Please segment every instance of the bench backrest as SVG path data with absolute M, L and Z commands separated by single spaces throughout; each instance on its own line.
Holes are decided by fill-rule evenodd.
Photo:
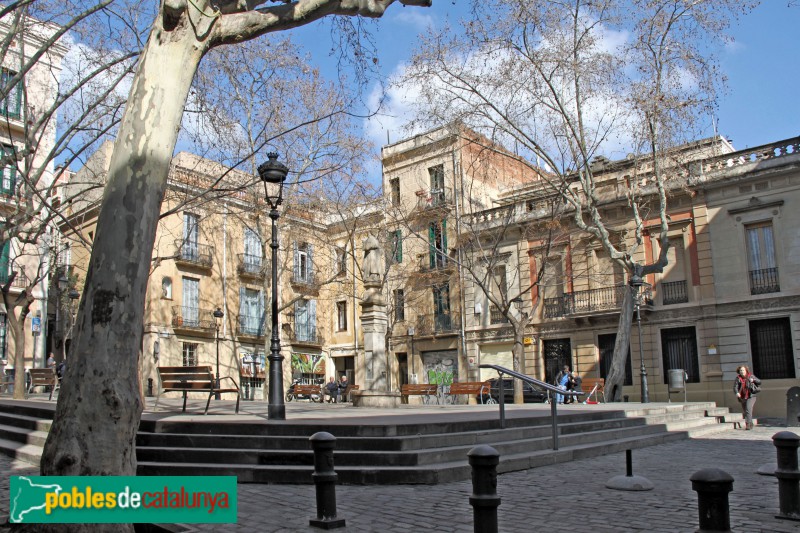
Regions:
M 344 395 L 348 394 L 353 390 L 359 390 L 359 385 L 355 384 L 349 383 L 343 392 Z
M 296 394 L 316 394 L 320 392 L 321 388 L 319 385 L 307 384 L 295 384 L 293 391 Z
M 417 395 L 415 394 L 424 395 L 433 395 L 437 393 L 438 385 L 436 384 L 404 384 L 401 388 L 401 394 L 406 395 Z
M 29 371 L 31 378 L 31 385 L 52 385 L 57 383 L 57 376 L 54 368 L 41 368 L 39 369 L 30 369 Z
M 481 393 L 482 391 L 488 393 L 490 388 L 488 382 L 455 382 L 450 385 L 449 394 L 453 395 L 460 394 L 476 395 Z
M 597 391 L 602 392 L 604 388 L 604 378 L 582 378 L 581 389 L 587 392 L 592 390 L 597 383 Z
M 178 367 L 157 367 L 157 369 L 162 389 L 167 390 L 213 390 L 214 386 L 214 378 L 211 366 L 180 366 Z

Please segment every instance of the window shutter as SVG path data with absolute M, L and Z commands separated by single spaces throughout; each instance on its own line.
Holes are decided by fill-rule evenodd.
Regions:
M 293 258 L 294 256 L 293 265 L 293 275 L 295 279 L 299 279 L 301 274 L 300 272 L 299 249 L 298 242 L 294 240 L 293 245 Z
M 308 265 L 307 278 L 309 282 L 314 278 L 312 278 L 314 271 L 313 248 L 313 244 L 307 244 L 307 263 Z
M 316 336 L 316 300 L 310 300 L 308 303 L 308 318 L 309 332 L 311 336 L 309 340 L 313 340 Z
M 266 330 L 266 314 L 265 299 L 265 295 L 263 290 L 259 290 L 258 297 L 258 315 L 260 318 L 258 331 L 259 335 L 264 335 Z
M 429 252 L 430 268 L 435 268 L 436 264 L 436 246 L 435 239 L 436 241 L 435 228 L 436 222 L 431 222 L 429 226 Z

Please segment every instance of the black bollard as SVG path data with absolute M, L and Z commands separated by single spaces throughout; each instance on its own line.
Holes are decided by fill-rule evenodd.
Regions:
M 777 451 L 777 468 L 774 475 L 778 480 L 780 514 L 775 517 L 779 518 L 800 521 L 800 470 L 798 470 L 798 447 L 800 447 L 800 436 L 788 431 L 783 431 L 775 434 L 772 438 Z
M 499 462 L 499 453 L 493 448 L 487 445 L 482 445 L 472 448 L 468 453 L 468 458 L 472 471 L 472 479 L 473 493 L 470 497 L 470 504 L 473 508 L 474 533 L 498 533 L 498 527 L 497 508 L 500 504 L 500 499 L 496 492 L 497 484 L 497 474 L 496 469 Z
M 698 493 L 699 528 L 696 533 L 716 531 L 730 532 L 730 520 L 728 494 L 732 491 L 734 478 L 720 469 L 710 468 L 697 471 L 691 477 L 692 489 Z
M 337 517 L 335 488 L 338 478 L 334 470 L 333 451 L 335 447 L 336 438 L 328 432 L 317 432 L 309 438 L 314 452 L 314 471 L 312 475 L 316 490 L 316 496 L 317 518 L 308 520 L 311 526 L 323 529 L 332 529 L 345 527 L 345 519 Z
M 147 393 L 148 398 L 153 396 L 153 378 L 148 378 Z

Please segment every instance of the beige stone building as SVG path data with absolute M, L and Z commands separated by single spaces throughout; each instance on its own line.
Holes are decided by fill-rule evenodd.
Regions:
M 56 123 L 55 115 L 38 125 L 41 115 L 51 107 L 58 93 L 58 82 L 67 48 L 59 43 L 53 44 L 23 76 L 17 80 L 19 69 L 56 31 L 58 27 L 29 18 L 21 18 L 14 39 L 9 41 L 0 66 L 0 85 L 7 94 L 0 104 L 0 155 L 3 159 L 0 180 L 0 214 L 4 230 L 13 236 L 0 242 L 0 284 L 8 287 L 0 317 L 0 373 L 15 367 L 14 352 L 20 344 L 24 354 L 24 367 L 44 366 L 47 355 L 47 311 L 48 289 L 47 276 L 50 265 L 50 231 L 37 231 L 46 228 L 51 212 L 41 199 L 48 197 L 54 182 L 54 168 L 50 153 L 55 143 Z M 22 301 L 27 297 L 32 298 L 28 314 L 14 334 L 12 315 L 19 318 Z M 7 18 L 0 21 L 0 34 L 5 38 L 11 30 Z

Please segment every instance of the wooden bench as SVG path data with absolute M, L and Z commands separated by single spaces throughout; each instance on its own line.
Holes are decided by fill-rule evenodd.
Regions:
M 460 395 L 476 396 L 480 396 L 481 403 L 483 403 L 483 396 L 490 396 L 490 386 L 488 382 L 456 382 L 452 383 L 446 393 L 452 397 Z
M 401 386 L 401 395 L 406 397 L 411 396 L 424 396 L 423 402 L 428 403 L 431 397 L 437 397 L 438 388 L 438 384 L 405 384 Z
M 216 393 L 236 393 L 236 406 L 235 411 L 238 415 L 240 396 L 239 387 L 231 377 L 225 377 L 221 380 L 230 380 L 233 386 L 232 388 L 217 388 L 211 366 L 181 366 L 177 367 L 157 367 L 160 385 L 154 410 L 157 410 L 159 400 L 162 393 L 171 392 L 183 392 L 183 407 L 182 412 L 186 412 L 187 392 L 194 392 L 208 393 L 208 398 L 204 414 L 207 414 L 211 399 Z
M 585 396 L 583 403 L 597 403 L 604 402 L 604 378 L 582 378 L 581 386 L 580 390 L 583 391 L 582 397 L 584 394 Z M 594 394 L 595 399 L 593 402 L 591 399 Z
M 300 383 L 294 385 L 292 391 L 293 399 L 299 399 L 298 396 L 307 396 L 310 401 L 315 401 L 322 404 L 324 396 L 320 385 L 310 384 L 298 384 Z M 318 400 L 314 400 L 313 395 L 317 395 Z
M 351 402 L 350 395 L 353 390 L 359 390 L 359 385 L 351 383 L 348 383 L 347 387 L 341 392 L 341 396 L 343 402 Z
M 30 394 L 36 386 L 41 386 L 50 387 L 50 393 L 49 400 L 52 400 L 53 393 L 61 386 L 54 367 L 50 368 L 29 369 L 29 373 L 31 380 L 28 390 L 28 394 Z

